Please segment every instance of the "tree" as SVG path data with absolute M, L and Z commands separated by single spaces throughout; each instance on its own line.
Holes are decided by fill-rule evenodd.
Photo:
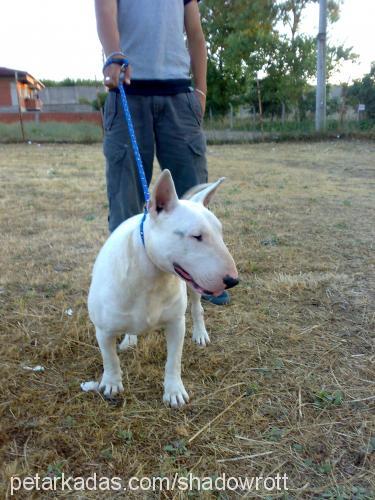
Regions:
M 65 78 L 65 79 L 61 81 L 49 80 L 42 80 L 42 82 L 45 86 L 46 87 L 60 87 L 65 86 L 63 87 L 80 86 L 85 86 L 100 87 L 104 85 L 101 81 L 86 79 L 79 79 L 75 80 L 70 78 Z
M 300 33 L 303 14 L 308 5 L 319 0 L 202 0 L 202 23 L 208 45 L 208 92 L 207 107 L 221 114 L 228 110 L 230 104 L 253 103 L 257 106 L 257 97 L 254 101 L 254 89 L 258 80 L 260 93 L 266 112 L 274 113 L 283 109 L 298 109 L 315 76 L 316 68 L 316 47 L 315 36 Z M 340 46 L 327 48 L 328 74 L 342 61 L 352 57 L 351 50 Z M 329 18 L 332 22 L 338 20 L 340 1 L 328 0 Z
M 364 75 L 362 79 L 357 80 L 348 88 L 347 95 L 349 102 L 353 105 L 357 107 L 359 103 L 365 104 L 366 108 L 366 113 L 367 117 L 371 120 L 375 120 L 375 62 L 373 62 L 369 73 Z
M 203 0 L 202 5 L 202 23 L 207 42 L 209 60 L 208 65 L 208 97 L 207 106 L 212 108 L 216 111 L 223 112 L 227 110 L 230 103 L 239 103 L 244 93 L 248 74 L 260 70 L 263 65 L 267 52 L 267 47 L 276 19 L 277 11 L 272 0 L 215 0 Z
M 310 81 L 315 80 L 316 64 L 316 36 L 300 34 L 300 26 L 304 10 L 311 4 L 320 2 L 317 0 L 287 0 L 279 3 L 280 19 L 284 27 L 288 27 L 289 34 L 281 36 L 275 50 L 275 58 L 268 72 L 280 81 L 278 96 L 292 107 L 297 108 L 303 113 L 306 100 L 302 98 L 309 91 Z M 355 57 L 350 48 L 340 46 L 327 46 L 327 63 L 326 72 L 328 77 L 342 61 L 351 59 Z M 331 23 L 336 22 L 339 18 L 339 10 L 342 0 L 329 0 L 327 4 L 328 12 L 328 18 Z
M 309 86 L 309 82 L 315 74 L 316 63 L 315 62 L 315 42 L 313 38 L 302 35 L 293 34 L 291 40 L 286 36 L 279 36 L 275 41 L 272 57 L 266 70 L 268 77 L 274 81 L 275 90 L 274 93 L 275 99 L 281 104 L 290 108 L 298 108 L 298 104 L 302 96 Z

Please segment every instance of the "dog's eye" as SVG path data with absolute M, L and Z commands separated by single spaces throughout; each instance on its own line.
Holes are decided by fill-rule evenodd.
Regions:
M 198 236 L 193 235 L 195 236 L 191 236 L 198 241 L 202 241 L 203 238 L 202 235 L 196 235 Z

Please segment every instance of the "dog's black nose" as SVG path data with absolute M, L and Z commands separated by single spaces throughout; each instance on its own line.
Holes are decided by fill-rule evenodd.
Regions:
M 226 290 L 227 289 L 231 288 L 235 286 L 239 283 L 239 280 L 231 277 L 228 275 L 224 277 L 223 281 L 226 286 Z

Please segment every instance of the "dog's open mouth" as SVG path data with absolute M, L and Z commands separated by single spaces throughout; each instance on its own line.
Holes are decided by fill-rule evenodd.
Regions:
M 208 295 L 214 295 L 214 292 L 210 291 L 204 289 L 196 283 L 190 274 L 180 266 L 174 262 L 173 266 L 175 271 L 178 275 L 180 277 L 185 281 L 196 291 L 201 294 Z

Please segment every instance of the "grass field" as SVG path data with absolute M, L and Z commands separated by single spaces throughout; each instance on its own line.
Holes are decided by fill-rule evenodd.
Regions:
M 80 392 L 80 382 L 101 377 L 101 359 L 87 314 L 86 301 L 92 263 L 107 234 L 107 207 L 102 154 L 100 145 L 0 145 L 1 207 L 0 300 L 1 370 L 0 432 L 1 498 L 10 494 L 10 476 L 90 476 L 149 477 L 193 474 L 198 477 L 272 477 L 286 474 L 288 491 L 269 491 L 262 482 L 258 491 L 180 492 L 75 493 L 68 498 L 232 498 L 371 499 L 375 494 L 374 271 L 375 143 L 338 141 L 309 144 L 265 144 L 208 147 L 210 178 L 228 177 L 211 207 L 223 222 L 225 238 L 237 264 L 242 283 L 232 291 L 232 305 L 222 308 L 205 305 L 207 326 L 212 342 L 206 349 L 193 345 L 189 318 L 183 358 L 183 380 L 192 400 L 183 410 L 173 411 L 161 405 L 165 351 L 163 335 L 158 331 L 141 338 L 136 350 L 121 354 L 125 391 L 124 399 L 109 403 L 98 394 Z M 24 492 L 15 498 L 41 498 L 41 493 Z M 66 492 L 48 493 L 49 498 L 67 498 Z M 24 368 L 43 365 L 45 372 L 34 372 Z
M 278 121 L 264 120 L 262 133 L 259 122 L 248 119 L 235 119 L 231 129 L 228 117 L 224 117 L 211 120 L 207 119 L 205 123 L 205 131 L 208 143 L 213 145 L 228 144 L 245 144 L 264 141 L 287 141 L 294 140 L 307 141 L 328 140 L 339 137 L 347 139 L 355 139 L 372 141 L 375 137 L 375 122 L 367 120 L 360 121 L 352 120 L 342 124 L 335 120 L 327 120 L 327 130 L 322 133 L 316 134 L 314 121 L 292 122 L 288 121 L 284 123 Z M 22 138 L 22 133 L 19 123 L 9 124 L 0 123 L 0 144 L 21 142 L 52 143 L 94 144 L 102 142 L 103 132 L 101 126 L 86 122 L 74 123 L 44 122 L 40 123 L 26 122 L 24 126 L 25 134 L 25 142 Z
M 102 128 L 98 125 L 86 122 L 77 123 L 57 122 L 35 123 L 27 121 L 24 125 L 25 141 L 23 141 L 21 129 L 19 123 L 7 124 L 0 123 L 0 143 L 30 142 L 45 143 L 83 143 L 87 144 L 98 143 L 102 141 L 103 135 Z

